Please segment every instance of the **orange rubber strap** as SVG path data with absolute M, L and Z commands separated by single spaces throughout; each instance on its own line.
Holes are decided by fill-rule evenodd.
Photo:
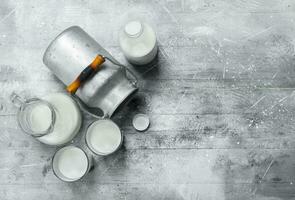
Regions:
M 90 77 L 100 69 L 101 65 L 105 62 L 105 58 L 103 56 L 99 55 L 98 54 L 91 64 L 86 67 L 79 75 L 71 84 L 67 86 L 66 90 L 71 94 L 75 94 L 79 87 Z

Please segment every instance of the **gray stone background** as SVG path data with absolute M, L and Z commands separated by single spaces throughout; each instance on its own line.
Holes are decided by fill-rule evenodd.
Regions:
M 241 200 L 255 199 L 264 200 L 280 200 L 295 199 L 295 115 L 295 59 L 294 55 L 295 33 L 295 0 L 165 0 L 155 1 L 133 0 L 110 0 L 104 1 L 62 0 L 1 0 L 0 5 L 0 153 L 0 200 L 19 200 L 144 199 Z M 114 121 L 122 128 L 125 140 L 122 148 L 117 153 L 107 157 L 95 157 L 96 167 L 84 180 L 74 183 L 63 183 L 54 176 L 50 167 L 50 159 L 56 148 L 44 145 L 21 132 L 16 123 L 16 110 L 9 101 L 10 92 L 15 91 L 26 97 L 41 96 L 49 92 L 64 92 L 64 87 L 42 63 L 42 54 L 49 43 L 59 32 L 72 25 L 79 25 L 91 35 L 117 59 L 135 71 L 139 78 L 140 91 L 132 102 L 114 117 Z M 156 30 L 159 46 L 159 54 L 156 61 L 145 67 L 134 67 L 128 64 L 118 46 L 118 31 L 123 23 L 136 17 L 148 21 Z M 149 114 L 152 126 L 145 132 L 137 132 L 132 128 L 131 119 L 138 112 Z M 80 133 L 73 142 L 86 146 L 80 142 L 87 126 L 93 119 L 84 115 L 83 126 Z

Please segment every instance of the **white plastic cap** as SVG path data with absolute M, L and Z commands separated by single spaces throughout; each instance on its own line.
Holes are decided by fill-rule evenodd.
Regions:
M 126 34 L 130 37 L 137 37 L 142 33 L 142 29 L 143 29 L 142 25 L 140 21 L 132 21 L 126 24 L 124 29 Z
M 149 118 L 147 115 L 143 114 L 136 114 L 133 118 L 133 122 L 132 122 L 135 129 L 139 131 L 143 131 L 147 130 L 147 127 L 148 129 L 150 123 Z

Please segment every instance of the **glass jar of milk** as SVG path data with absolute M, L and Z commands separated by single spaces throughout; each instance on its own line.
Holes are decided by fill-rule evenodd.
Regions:
M 119 40 L 120 46 L 125 56 L 129 62 L 138 65 L 142 65 L 147 64 L 152 61 L 155 57 L 157 53 L 157 44 L 156 35 L 154 31 L 151 26 L 146 23 L 139 21 L 130 21 L 130 22 L 126 24 L 120 32 L 119 36 Z
M 43 143 L 50 145 L 61 145 L 66 143 L 73 139 L 73 138 L 78 132 L 80 128 L 82 120 L 80 111 L 76 103 L 69 95 L 61 93 L 52 93 L 47 95 L 41 99 L 36 98 L 28 99 L 24 99 L 16 94 L 14 92 L 11 97 L 12 102 L 18 107 L 17 120 L 20 127 L 25 133 L 27 133 L 36 138 Z

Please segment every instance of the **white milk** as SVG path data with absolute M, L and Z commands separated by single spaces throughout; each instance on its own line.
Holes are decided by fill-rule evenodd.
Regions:
M 31 109 L 29 117 L 30 126 L 33 132 L 37 132 L 38 133 L 43 132 L 49 129 L 53 119 L 53 117 L 52 113 L 50 109 L 47 105 L 39 103 L 40 104 L 37 104 Z
M 155 57 L 157 53 L 156 35 L 152 28 L 148 24 L 140 22 L 141 21 L 132 21 L 128 23 L 127 23 L 123 29 L 120 34 L 119 39 L 120 46 L 125 56 L 128 60 L 130 62 L 137 65 L 143 65 L 148 63 L 152 61 Z
M 79 148 L 72 146 L 67 146 L 57 151 L 53 159 L 53 170 L 57 177 L 65 181 L 74 181 L 79 179 L 84 176 L 87 172 L 89 167 L 89 164 L 88 159 L 85 153 Z
M 73 139 L 78 132 L 80 128 L 82 120 L 80 111 L 78 106 L 72 98 L 66 94 L 60 93 L 51 93 L 43 98 L 50 103 L 54 108 L 56 112 L 56 117 L 54 127 L 52 132 L 44 136 L 38 138 L 38 140 L 45 144 L 54 145 L 61 145 L 66 143 Z
M 118 149 L 121 144 L 122 140 L 122 136 L 121 132 L 119 128 L 115 123 L 110 120 L 99 120 L 92 123 L 87 130 L 86 137 L 86 141 L 89 148 L 95 153 L 99 155 L 107 155 L 112 153 Z

